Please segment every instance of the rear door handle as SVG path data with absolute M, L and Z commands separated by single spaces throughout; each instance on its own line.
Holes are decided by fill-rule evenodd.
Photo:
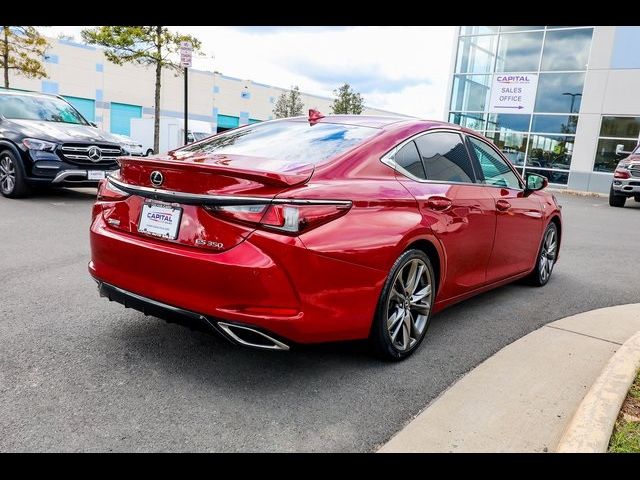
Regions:
M 445 197 L 438 196 L 429 198 L 426 202 L 426 207 L 432 210 L 439 211 L 445 211 L 452 207 L 452 202 L 449 198 Z
M 511 204 L 507 201 L 502 199 L 500 199 L 496 201 L 496 207 L 498 211 L 506 211 L 510 209 L 511 208 Z

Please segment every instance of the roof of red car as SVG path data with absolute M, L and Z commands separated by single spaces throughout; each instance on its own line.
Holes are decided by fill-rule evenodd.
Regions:
M 401 122 L 416 122 L 433 124 L 433 126 L 446 125 L 451 125 L 446 122 L 431 120 L 425 120 L 414 117 L 404 116 L 358 115 L 326 115 L 314 121 L 318 122 L 356 125 L 377 128 L 383 128 Z M 309 121 L 309 117 L 302 116 L 293 118 L 298 121 Z M 455 127 L 460 128 L 456 124 Z

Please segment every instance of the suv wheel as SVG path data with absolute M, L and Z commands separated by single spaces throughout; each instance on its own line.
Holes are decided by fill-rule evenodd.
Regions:
M 624 207 L 626 200 L 626 196 L 622 195 L 617 195 L 614 190 L 612 185 L 610 190 L 609 197 L 609 205 L 613 207 Z
M 405 252 L 398 258 L 392 267 L 381 294 L 373 323 L 369 340 L 375 354 L 383 359 L 397 361 L 406 358 L 416 350 L 422 341 L 430 324 L 431 312 L 435 297 L 434 271 L 429 258 L 423 251 L 413 249 Z
M 17 198 L 26 196 L 29 191 L 29 188 L 24 179 L 24 176 L 21 168 L 12 152 L 6 150 L 1 152 L 0 153 L 0 193 L 4 196 L 10 198 Z
M 636 202 L 640 202 L 640 194 L 636 194 L 635 196 L 634 194 L 634 199 Z

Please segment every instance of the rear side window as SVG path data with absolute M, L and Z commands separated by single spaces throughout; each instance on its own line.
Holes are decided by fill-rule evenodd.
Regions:
M 375 128 L 353 125 L 325 123 L 321 122 L 311 125 L 306 121 L 286 121 L 280 121 L 259 123 L 243 128 L 231 130 L 177 150 L 175 154 L 179 156 L 181 152 L 199 152 L 211 154 L 234 154 L 261 157 L 268 160 L 269 165 L 260 162 L 260 168 L 279 167 L 283 165 L 318 163 L 343 153 L 370 138 L 381 130 Z
M 460 135 L 456 133 L 444 132 L 436 132 L 427 134 L 417 138 L 416 142 L 424 164 L 427 179 L 446 182 L 473 183 L 474 179 L 472 164 L 465 146 Z
M 414 142 L 412 141 L 403 146 L 395 155 L 394 158 L 395 163 L 401 167 L 412 175 L 421 179 L 426 179 L 425 171 L 418 151 Z

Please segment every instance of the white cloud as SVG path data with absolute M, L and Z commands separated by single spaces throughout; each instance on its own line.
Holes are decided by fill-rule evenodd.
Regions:
M 344 80 L 360 86 L 366 103 L 373 107 L 426 118 L 441 119 L 443 114 L 453 45 L 454 27 L 365 27 L 331 28 L 315 27 L 291 28 L 175 26 L 172 30 L 191 34 L 202 40 L 205 57 L 194 59 L 194 68 L 220 71 L 224 74 L 282 87 L 299 86 L 302 91 L 331 97 L 333 89 Z M 42 30 L 53 37 L 61 33 L 74 36 L 79 41 L 81 27 L 49 27 Z

